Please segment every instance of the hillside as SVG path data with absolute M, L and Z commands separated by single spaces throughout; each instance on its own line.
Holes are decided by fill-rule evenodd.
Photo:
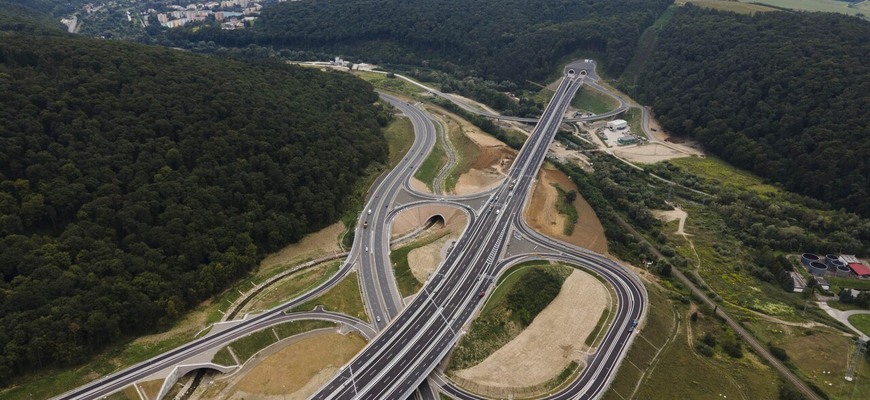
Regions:
M 668 0 L 581 1 L 465 0 L 332 0 L 288 2 L 265 8 L 254 28 L 246 31 L 220 31 L 216 26 L 172 31 L 168 33 L 177 44 L 213 41 L 220 45 L 242 47 L 251 43 L 295 50 L 305 50 L 359 57 L 369 62 L 390 63 L 430 67 L 462 76 L 477 76 L 495 81 L 508 80 L 523 86 L 526 79 L 539 79 L 551 76 L 567 56 L 581 51 L 603 54 L 602 63 L 614 74 L 619 74 L 633 54 L 637 38 L 669 4 Z
M 752 16 L 706 10 L 687 5 L 676 12 L 672 19 L 659 30 L 655 49 L 641 70 L 632 94 L 653 107 L 658 118 L 667 129 L 677 134 L 697 138 L 711 151 L 733 164 L 781 184 L 788 190 L 807 195 L 865 216 L 870 216 L 870 95 L 870 41 L 870 23 L 856 18 L 833 14 L 809 13 L 758 13 Z
M 322 72 L 279 64 L 252 64 L 214 59 L 156 47 L 67 36 L 41 37 L 0 34 L 0 175 L 0 365 L 0 382 L 31 369 L 82 362 L 93 351 L 126 337 L 155 330 L 249 271 L 263 255 L 336 221 L 347 205 L 346 200 L 371 164 L 386 161 L 387 148 L 378 123 L 385 120 L 373 103 L 378 99 L 370 85 L 347 74 Z
M 64 26 L 50 16 L 53 5 L 44 0 L 0 0 L 0 32 L 6 32 L 46 34 L 59 34 L 64 32 Z

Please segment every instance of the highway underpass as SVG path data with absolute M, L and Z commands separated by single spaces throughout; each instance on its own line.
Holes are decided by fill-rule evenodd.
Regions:
M 590 399 L 600 397 L 613 377 L 633 338 L 626 328 L 635 320 L 642 320 L 646 313 L 646 290 L 632 273 L 609 259 L 540 235 L 528 228 L 519 216 L 529 196 L 529 191 L 571 99 L 582 84 L 594 84 L 594 63 L 586 61 L 569 65 L 555 93 L 534 130 L 514 162 L 504 184 L 488 192 L 464 197 L 431 196 L 412 191 L 407 182 L 435 144 L 435 129 L 428 117 L 419 109 L 402 100 L 385 94 L 380 95 L 411 119 L 417 136 L 412 147 L 396 168 L 380 179 L 370 193 L 356 229 L 355 241 L 346 261 L 334 276 L 302 296 L 220 332 L 204 337 L 57 397 L 61 399 L 94 399 L 111 394 L 153 373 L 180 363 L 199 353 L 224 346 L 234 340 L 263 328 L 283 317 L 284 312 L 325 292 L 344 278 L 353 269 L 358 269 L 367 313 L 385 317 L 373 327 L 380 332 L 375 339 L 312 398 L 319 399 L 405 399 L 409 397 L 436 399 L 438 394 L 426 380 L 460 337 L 463 328 L 470 322 L 489 290 L 489 281 L 477 277 L 497 275 L 519 255 L 503 260 L 503 252 L 512 232 L 518 232 L 546 249 L 537 257 L 580 265 L 603 276 L 617 292 L 620 306 L 603 342 L 579 377 L 552 398 L 563 399 Z M 469 226 L 437 271 L 407 307 L 402 306 L 388 257 L 389 231 L 386 227 L 399 209 L 428 202 L 445 202 L 455 204 L 469 214 Z M 458 398 L 478 398 L 448 385 L 443 389 Z
M 594 69 L 594 64 L 586 62 L 569 65 L 552 99 L 529 139 L 521 150 L 508 175 L 507 182 L 492 192 L 484 206 L 437 271 L 409 305 L 395 316 L 379 335 L 311 399 L 406 399 L 427 378 L 460 337 L 460 333 L 482 303 L 484 295 L 489 289 L 489 281 L 478 277 L 496 275 L 505 264 L 499 262 L 510 229 L 524 226 L 517 218 L 529 195 L 529 190 L 573 96 Z M 633 337 L 627 328 L 633 321 L 642 319 L 645 314 L 646 300 L 645 288 L 632 273 L 610 260 L 583 250 L 540 239 L 528 233 L 546 247 L 559 249 L 552 256 L 593 270 L 605 277 L 617 292 L 619 308 L 602 344 L 578 379 L 553 398 L 598 398 L 612 378 Z M 373 292 L 391 292 L 393 283 L 386 282 L 379 288 L 375 286 Z M 389 268 L 383 266 L 373 274 L 390 275 Z M 406 115 L 414 113 L 406 105 L 396 104 Z

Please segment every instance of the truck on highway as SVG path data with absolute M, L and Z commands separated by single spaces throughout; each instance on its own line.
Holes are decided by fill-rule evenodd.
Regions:
M 364 221 L 364 226 L 363 224 L 364 229 L 367 229 L 368 225 L 368 221 Z

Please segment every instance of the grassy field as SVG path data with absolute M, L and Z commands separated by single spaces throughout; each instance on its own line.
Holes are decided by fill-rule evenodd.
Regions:
M 448 114 L 446 119 L 447 121 L 447 137 L 451 144 L 456 156 L 456 164 L 449 170 L 444 179 L 444 191 L 449 193 L 453 191 L 460 176 L 470 170 L 480 154 L 480 147 L 464 133 L 464 129 L 472 124 L 452 114 Z
M 231 354 L 228 347 L 224 347 L 215 354 L 211 361 L 219 365 L 228 366 L 238 365 L 237 364 Z
M 647 285 L 650 300 L 649 313 L 645 325 L 639 333 L 608 392 L 604 398 L 608 400 L 618 400 L 631 398 L 646 399 L 719 399 L 726 398 L 761 399 L 776 399 L 777 387 L 776 374 L 753 355 L 745 352 L 743 359 L 733 359 L 719 351 L 709 358 L 696 353 L 690 343 L 696 343 L 704 331 L 720 332 L 723 325 L 716 319 L 702 316 L 696 323 L 690 322 L 690 308 L 684 305 L 676 306 L 668 297 L 675 298 L 678 294 Z
M 849 317 L 848 319 L 850 323 L 865 334 L 870 336 L 870 314 L 857 314 Z
M 439 235 L 433 235 L 394 250 L 390 254 L 390 258 L 394 269 L 394 273 L 400 293 L 404 297 L 412 295 L 418 292 L 423 285 L 418 281 L 411 271 L 408 259 L 408 254 L 413 250 L 430 244 L 438 240 L 450 232 L 444 232 Z
M 830 277 L 826 278 L 831 286 L 831 291 L 835 293 L 839 293 L 839 290 L 843 288 L 848 288 L 862 290 L 870 290 L 870 281 L 866 280 L 844 278 Z
M 618 106 L 618 102 L 611 97 L 588 86 L 581 86 L 571 103 L 571 106 L 585 112 L 591 112 L 596 114 L 600 114 L 614 109 Z
M 682 5 L 689 3 L 699 7 L 732 12 L 743 14 L 753 14 L 756 12 L 764 12 L 777 11 L 777 9 L 756 4 L 752 4 L 735 1 L 711 0 L 678 0 L 675 4 Z M 763 3 L 766 1 L 760 0 L 754 0 L 754 1 Z
M 284 279 L 278 283 L 258 294 L 255 299 L 250 302 L 246 310 L 265 310 L 273 308 L 315 287 L 323 282 L 336 273 L 341 265 L 341 261 L 334 261 L 321 264 L 294 274 L 293 278 Z
M 615 118 L 621 118 L 626 120 L 629 126 L 631 133 L 639 137 L 647 137 L 642 128 L 642 110 L 635 108 L 631 108 L 622 114 Z
M 655 369 L 649 372 L 637 394 L 637 398 L 673 398 L 710 399 L 735 398 L 754 399 L 775 399 L 778 392 L 777 374 L 753 354 L 745 350 L 742 358 L 735 359 L 717 349 L 712 357 L 707 357 L 696 352 L 692 345 L 699 342 L 704 332 L 710 332 L 721 338 L 725 335 L 723 323 L 712 317 L 701 316 L 697 322 L 691 322 L 689 308 L 684 306 L 679 308 L 681 323 L 673 343 L 662 352 L 660 359 L 654 363 Z M 686 379 L 673 379 L 676 375 Z
M 673 159 L 668 162 L 670 163 L 685 168 L 689 173 L 707 178 L 719 184 L 740 189 L 751 190 L 763 195 L 768 195 L 776 193 L 780 190 L 772 185 L 764 184 L 762 179 L 749 172 L 738 169 L 717 158 L 710 156 L 704 158 L 694 157 L 688 157 Z
M 322 295 L 294 308 L 294 311 L 308 311 L 313 309 L 318 305 L 323 305 L 325 310 L 346 314 L 360 319 L 368 322 L 368 320 L 362 300 L 359 289 L 358 277 L 356 272 L 352 272 L 337 285 Z
M 229 344 L 240 363 L 244 364 L 249 359 L 265 348 L 275 343 L 280 339 L 284 339 L 291 336 L 316 329 L 326 328 L 336 326 L 332 323 L 323 321 L 310 320 L 312 321 L 295 321 L 282 324 L 253 333 L 240 339 L 236 340 Z M 229 362 L 233 363 L 234 361 L 227 351 L 225 354 L 226 347 L 213 356 L 212 362 L 224 365 L 223 363 Z
M 789 360 L 786 364 L 801 377 L 824 390 L 832 399 L 851 400 L 865 399 L 870 390 L 870 361 L 863 356 L 856 370 L 856 379 L 852 382 L 845 381 L 844 377 L 847 371 L 847 363 L 854 351 L 854 340 L 834 329 L 823 327 L 805 328 L 784 325 L 760 319 L 743 321 L 762 342 L 770 343 L 785 350 Z
M 737 260 L 750 260 L 751 255 L 735 239 L 720 233 L 725 231 L 727 222 L 713 211 L 699 204 L 687 204 L 682 205 L 689 215 L 685 225 L 685 231 L 693 236 L 689 237 L 694 245 L 694 251 L 688 241 L 670 229 L 665 229 L 669 241 L 679 255 L 685 258 L 701 277 L 705 283 L 700 286 L 713 298 L 719 296 L 732 307 L 754 310 L 791 321 L 802 321 L 806 319 L 799 311 L 803 309 L 805 301 L 797 294 L 784 291 L 781 287 L 758 280 Z M 809 307 L 806 317 L 815 318 L 821 314 L 816 307 Z
M 384 134 L 389 146 L 389 162 L 391 168 L 395 167 L 408 151 L 412 145 L 414 140 L 414 135 L 413 126 L 410 120 L 406 117 L 397 116 L 387 127 L 384 131 Z
M 613 400 L 627 399 L 633 392 L 644 371 L 647 370 L 656 353 L 665 343 L 668 337 L 672 335 L 676 322 L 673 307 L 666 297 L 666 293 L 654 286 L 646 284 L 649 297 L 649 306 L 646 321 L 638 332 L 634 342 L 621 366 L 604 399 Z
M 430 191 L 434 191 L 434 181 L 440 171 L 446 163 L 448 159 L 443 147 L 443 143 L 439 136 L 432 150 L 416 171 L 414 177 L 426 184 Z
M 398 77 L 390 78 L 385 74 L 362 71 L 355 71 L 354 74 L 362 79 L 367 81 L 372 84 L 375 88 L 388 92 L 405 96 L 418 100 L 422 100 L 425 98 L 421 95 L 425 90 L 405 80 Z
M 330 374 L 335 367 L 343 365 L 364 347 L 366 342 L 364 338 L 354 333 L 344 335 L 334 332 L 327 332 L 304 338 L 285 346 L 254 366 L 235 382 L 230 392 L 218 397 L 218 392 L 205 392 L 201 398 L 222 398 L 241 399 L 246 398 L 261 399 L 304 398 L 307 392 L 313 379 L 322 378 L 323 374 Z
M 136 390 L 133 386 L 129 386 L 121 391 L 112 394 L 103 398 L 103 399 L 108 400 L 140 400 L 140 396 Z
M 832 0 L 751 0 L 755 2 L 770 5 L 772 6 L 805 11 L 816 11 L 840 13 L 851 15 L 855 15 L 862 12 L 865 16 L 870 15 L 870 5 L 865 1 L 852 7 L 848 7 L 849 3 L 844 1 Z

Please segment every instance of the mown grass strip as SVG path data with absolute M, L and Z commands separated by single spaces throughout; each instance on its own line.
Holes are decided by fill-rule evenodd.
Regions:
M 443 148 L 443 144 L 439 136 L 432 150 L 416 171 L 414 176 L 419 180 L 425 184 L 430 191 L 434 191 L 434 181 L 442 167 L 446 164 L 447 158 Z
M 463 132 L 463 125 L 468 122 L 459 121 L 451 116 L 447 116 L 448 124 L 448 132 L 447 136 L 455 153 L 456 159 L 455 163 L 445 177 L 444 182 L 444 191 L 449 193 L 454 190 L 460 176 L 470 170 L 477 159 L 480 155 L 480 147 Z
M 610 307 L 604 309 L 597 323 L 593 329 L 589 334 L 586 339 L 584 343 L 588 346 L 593 346 L 598 336 L 599 332 L 601 332 L 603 328 L 609 325 L 608 321 L 610 317 Z
M 384 131 L 384 135 L 387 141 L 389 149 L 389 164 L 391 168 L 396 166 L 399 162 L 406 154 L 412 145 L 414 140 L 414 134 L 412 122 L 407 117 L 397 116 L 393 120 Z

